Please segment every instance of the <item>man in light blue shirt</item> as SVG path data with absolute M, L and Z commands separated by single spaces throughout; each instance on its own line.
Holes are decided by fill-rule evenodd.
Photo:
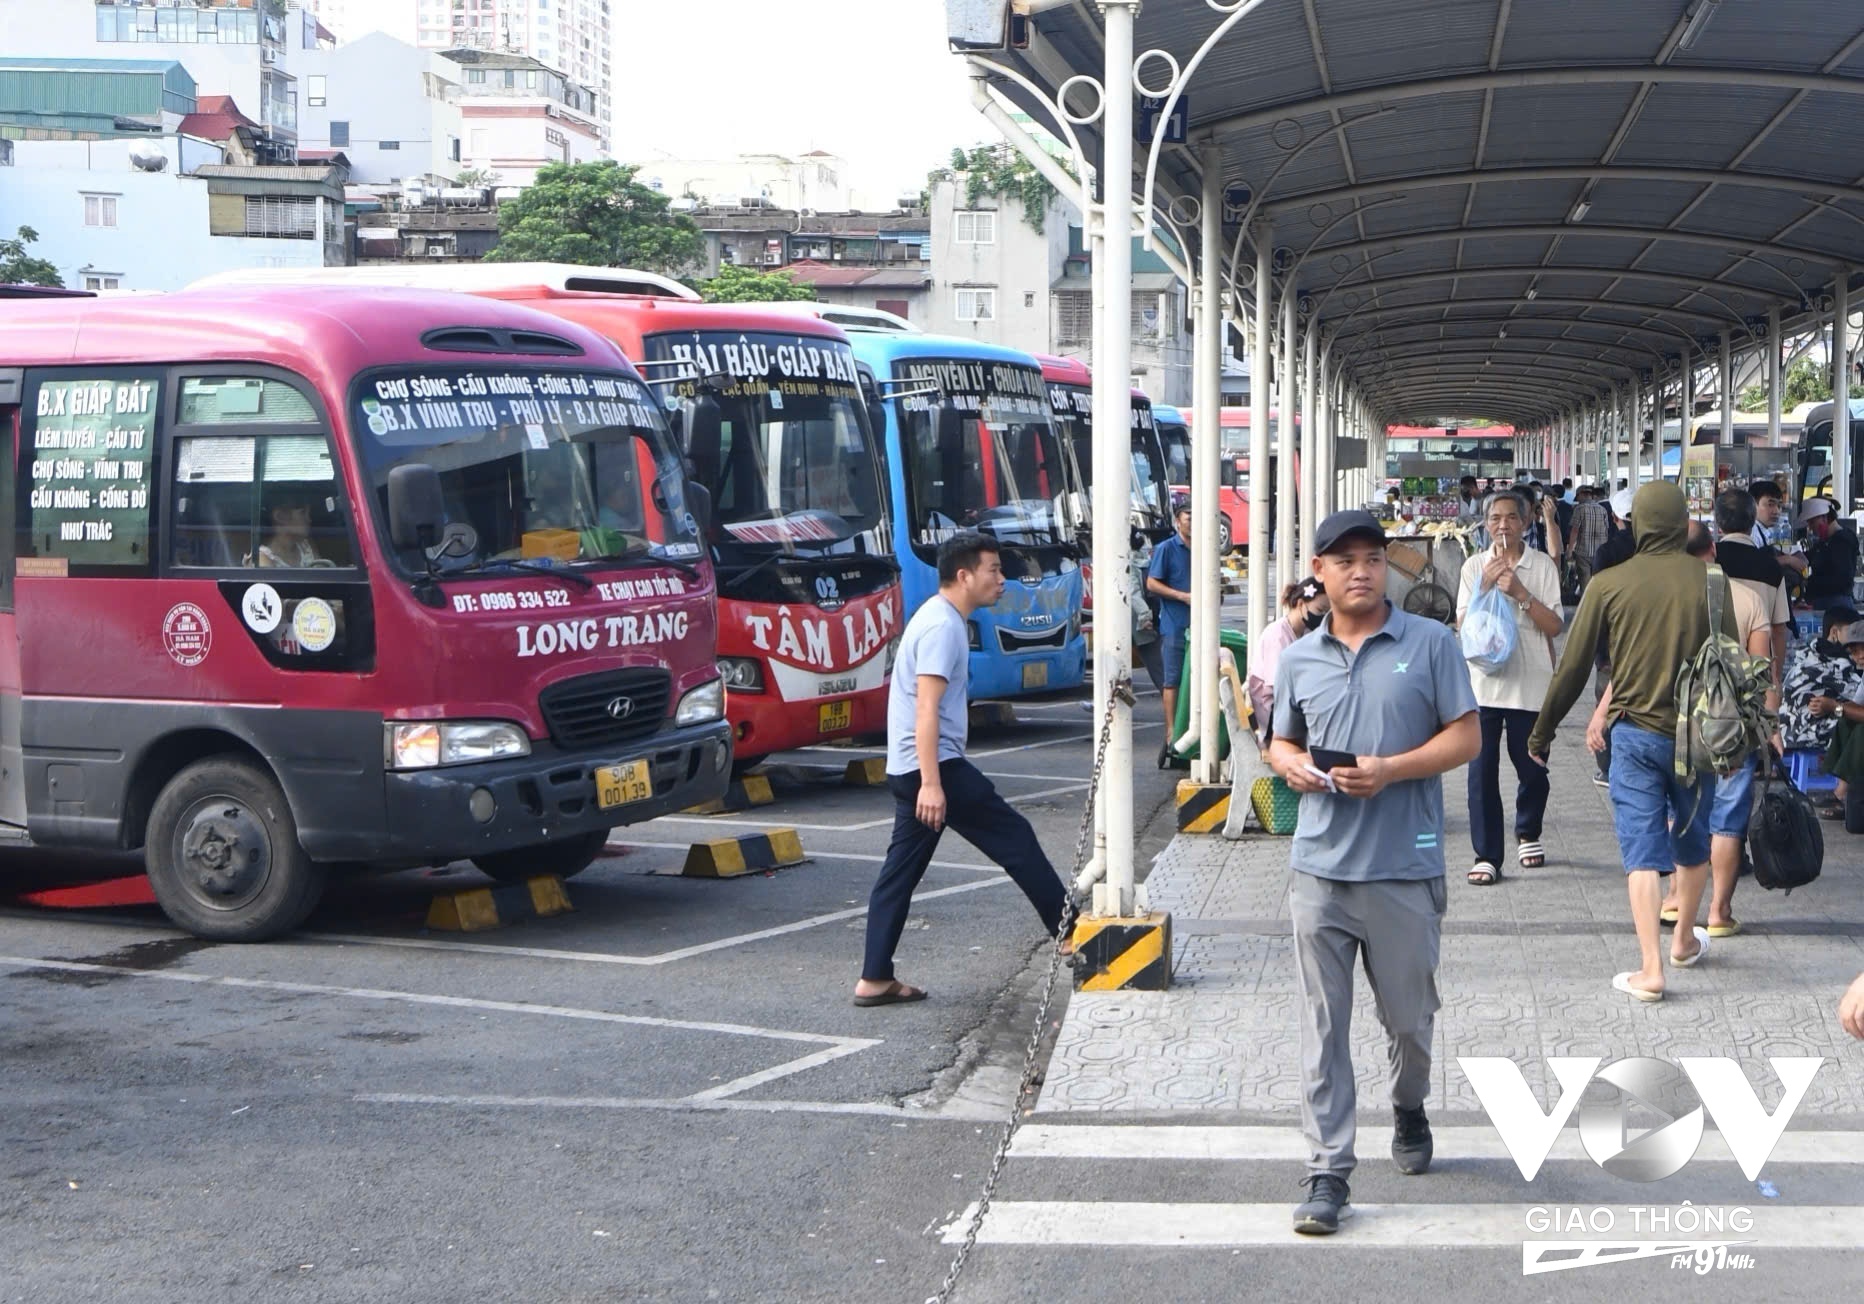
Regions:
M 1391 1153 L 1400 1173 L 1426 1173 L 1434 1153 L 1424 1103 L 1429 1091 L 1441 920 L 1446 904 L 1441 774 L 1474 760 L 1482 748 L 1477 705 L 1458 640 L 1445 626 L 1395 609 L 1386 599 L 1386 535 L 1368 512 L 1346 511 L 1328 516 L 1315 530 L 1313 570 L 1330 599 L 1331 612 L 1316 633 L 1286 648 L 1278 665 L 1270 764 L 1302 796 L 1293 848 L 1290 905 L 1302 1006 L 1303 1128 L 1310 1150 L 1307 1200 L 1295 1209 L 1294 1231 L 1324 1235 L 1337 1230 L 1355 1165 L 1356 1105 L 1350 1034 L 1355 966 L 1362 959 L 1389 1042 L 1394 1129 Z
M 1008 873 L 1035 907 L 1049 934 L 1058 934 L 1066 901 L 1063 887 L 1028 821 L 1000 797 L 989 780 L 963 757 L 968 735 L 969 618 L 978 608 L 995 605 L 1005 590 L 998 543 L 987 535 L 964 532 L 942 543 L 938 558 L 940 589 L 908 621 L 895 662 L 889 692 L 887 782 L 896 804 L 894 827 L 886 858 L 870 897 L 863 969 L 854 994 L 855 1005 L 874 1006 L 923 1000 L 927 991 L 895 979 L 893 960 L 916 888 L 929 865 L 947 823 Z

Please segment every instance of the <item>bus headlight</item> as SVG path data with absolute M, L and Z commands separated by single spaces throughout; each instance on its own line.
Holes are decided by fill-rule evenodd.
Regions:
M 973 651 L 981 651 L 983 646 L 980 628 L 975 620 L 967 621 L 968 641 L 968 648 Z
M 717 667 L 725 687 L 731 690 L 748 693 L 761 693 L 766 689 L 762 668 L 757 660 L 749 658 L 725 657 L 717 659 Z
M 385 730 L 385 761 L 390 770 L 412 770 L 530 755 L 530 739 L 518 725 L 502 722 L 452 721 L 389 722 Z
M 725 681 L 721 678 L 709 682 L 686 693 L 681 699 L 676 712 L 675 724 L 682 727 L 712 722 L 721 719 L 724 713 L 726 688 Z

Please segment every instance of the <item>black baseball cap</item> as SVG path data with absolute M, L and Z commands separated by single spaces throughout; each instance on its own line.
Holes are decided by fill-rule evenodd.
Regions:
M 1330 514 L 1320 523 L 1315 533 L 1314 548 L 1316 555 L 1325 554 L 1350 538 L 1364 537 L 1383 548 L 1389 540 L 1377 519 L 1364 510 L 1347 510 Z

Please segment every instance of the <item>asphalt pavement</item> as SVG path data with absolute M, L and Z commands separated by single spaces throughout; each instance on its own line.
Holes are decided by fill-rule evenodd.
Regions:
M 723 817 L 678 816 L 618 831 L 607 857 L 568 884 L 575 912 L 470 935 L 428 931 L 424 916 L 436 893 L 486 884 L 470 865 L 340 882 L 300 934 L 267 945 L 212 945 L 178 935 L 151 906 L 0 910 L 0 1299 L 126 1303 L 274 1299 L 329 1301 L 922 1300 L 936 1288 L 951 1253 L 940 1232 L 976 1197 L 1020 1064 L 1048 951 L 1033 912 L 1006 877 L 954 834 L 942 843 L 899 951 L 899 974 L 932 992 L 921 1005 L 854 1008 L 867 894 L 888 840 L 891 797 L 838 782 L 848 760 L 880 751 L 831 747 L 775 758 L 775 804 Z M 1088 785 L 1092 723 L 1079 692 L 1018 704 L 1016 723 L 973 731 L 972 758 L 1028 817 L 1065 873 Z M 689 843 L 781 827 L 797 830 L 807 863 L 723 881 L 680 876 Z M 1170 841 L 1174 779 L 1142 760 L 1136 777 L 1143 863 Z M 15 856 L 7 878 L 36 886 L 134 864 Z M 1135 750 L 1149 758 L 1161 737 L 1157 696 L 1142 697 Z

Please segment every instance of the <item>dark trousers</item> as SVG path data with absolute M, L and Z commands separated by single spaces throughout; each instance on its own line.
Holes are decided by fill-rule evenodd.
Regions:
M 1517 781 L 1515 828 L 1517 841 L 1539 841 L 1550 788 L 1547 771 L 1528 754 L 1528 740 L 1538 714 L 1533 711 L 1480 707 L 1479 712 L 1483 751 L 1468 771 L 1468 795 L 1472 840 L 1476 859 L 1500 866 L 1503 852 L 1503 812 L 1500 788 L 1500 763 L 1504 736 Z
M 1065 900 L 1064 887 L 1040 845 L 1031 824 L 998 794 L 989 780 L 967 760 L 942 761 L 939 772 L 947 803 L 946 824 L 994 862 L 1003 867 L 1036 909 L 1051 936 L 1059 931 Z M 914 810 L 922 780 L 917 774 L 888 776 L 888 786 L 896 802 L 894 828 L 884 864 L 869 899 L 863 979 L 884 983 L 894 978 L 893 957 L 905 925 L 913 895 L 935 853 L 942 834 L 919 822 Z

